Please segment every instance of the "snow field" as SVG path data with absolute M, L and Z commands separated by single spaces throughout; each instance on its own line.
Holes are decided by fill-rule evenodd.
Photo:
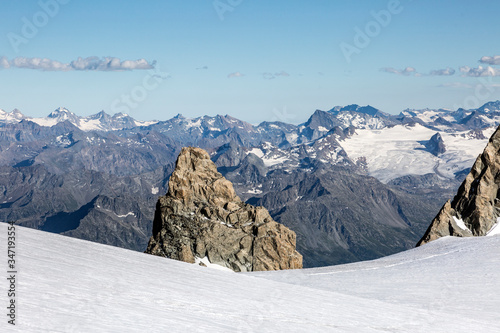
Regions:
M 437 132 L 417 124 L 414 127 L 399 125 L 381 130 L 357 129 L 356 134 L 340 143 L 350 158 L 354 161 L 362 157 L 366 157 L 368 170 L 371 175 L 385 183 L 395 178 L 410 174 L 421 175 L 435 172 L 444 177 L 453 178 L 455 173 L 471 167 L 477 157 L 484 149 L 488 141 L 487 139 L 481 140 L 459 137 L 468 132 L 452 133 L 454 134 L 440 132 L 446 148 L 446 152 L 437 157 L 424 150 L 425 146 L 421 143 L 430 139 Z M 484 131 L 485 137 L 489 137 L 493 133 L 493 129 L 488 129 Z
M 143 332 L 151 331 L 174 332 L 399 332 L 500 332 L 497 312 L 500 302 L 498 273 L 500 269 L 500 236 L 471 239 L 443 239 L 411 251 L 369 262 L 314 269 L 238 274 L 216 270 L 163 258 L 25 228 L 17 227 L 18 303 L 18 325 L 11 327 L 5 318 L 1 328 L 16 332 Z M 6 247 L 7 224 L 0 223 L 0 243 Z M 0 293 L 6 296 L 7 283 L 2 283 Z M 6 260 L 2 265 L 5 273 Z

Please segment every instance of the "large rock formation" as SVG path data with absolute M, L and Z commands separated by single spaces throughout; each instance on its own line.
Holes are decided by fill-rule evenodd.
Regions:
M 458 236 L 462 237 L 475 236 L 484 236 L 498 223 L 497 220 L 500 216 L 500 194 L 499 190 L 500 182 L 500 126 L 492 136 L 482 154 L 478 156 L 470 172 L 460 187 L 453 201 L 447 201 L 438 214 L 434 219 L 422 239 L 418 242 L 417 246 L 424 244 L 443 236 Z
M 211 263 L 227 267 L 235 271 L 257 271 L 302 268 L 302 257 L 296 250 L 296 233 L 274 221 L 265 208 L 252 206 L 241 201 L 235 193 L 231 182 L 221 175 L 207 153 L 200 148 L 183 148 L 177 160 L 176 167 L 169 180 L 168 193 L 158 200 L 153 225 L 153 235 L 150 240 L 146 252 L 152 254 L 193 263 L 206 257 Z
M 440 134 L 441 133 L 437 133 L 432 136 L 430 140 L 425 143 L 425 146 L 428 151 L 434 155 L 437 156 L 446 152 L 446 148 L 443 140 Z

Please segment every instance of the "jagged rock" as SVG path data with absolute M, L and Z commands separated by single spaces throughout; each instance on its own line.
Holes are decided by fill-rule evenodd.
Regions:
M 434 155 L 437 156 L 444 153 L 446 150 L 443 139 L 442 138 L 440 134 L 441 133 L 435 133 L 431 138 L 425 145 L 428 151 Z
M 434 219 L 422 239 L 418 242 L 417 246 L 424 244 L 443 236 L 458 236 L 462 237 L 475 236 L 484 236 L 494 227 L 500 215 L 500 194 L 499 190 L 500 182 L 500 126 L 492 136 L 482 154 L 478 156 L 471 170 L 460 187 L 453 201 L 447 201 L 438 214 Z
M 158 200 L 153 225 L 153 235 L 150 240 L 146 252 L 152 254 L 193 263 L 198 259 L 207 257 L 210 263 L 227 267 L 235 271 L 257 271 L 302 268 L 302 257 L 296 250 L 296 233 L 274 221 L 265 208 L 252 206 L 241 201 L 234 191 L 232 183 L 221 175 L 207 153 L 202 149 L 190 147 L 183 148 L 177 160 L 176 168 L 170 177 L 168 193 Z

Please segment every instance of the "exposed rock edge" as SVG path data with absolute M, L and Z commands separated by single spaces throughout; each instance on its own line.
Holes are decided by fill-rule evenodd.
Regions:
M 481 236 L 485 236 L 498 223 L 497 220 L 500 216 L 500 195 L 499 191 L 500 177 L 500 126 L 490 138 L 488 143 L 482 154 L 479 155 L 453 200 L 447 201 L 430 225 L 423 237 L 416 245 L 419 246 L 444 236 L 456 236 L 460 237 Z

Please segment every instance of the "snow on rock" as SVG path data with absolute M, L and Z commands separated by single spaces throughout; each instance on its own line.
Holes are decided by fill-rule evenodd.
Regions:
M 100 130 L 104 130 L 104 128 L 101 123 L 99 119 L 81 119 L 78 126 L 81 130 L 85 131 Z
M 262 158 L 263 161 L 265 166 L 268 167 L 269 167 L 286 162 L 289 159 L 285 156 L 268 156 L 270 157 L 266 157 Z
M 264 154 L 262 150 L 258 148 L 253 148 L 247 152 L 250 153 L 254 154 L 260 158 L 264 157 Z
M 0 110 L 0 122 L 7 123 L 17 123 L 23 120 L 24 116 L 20 111 L 16 109 L 11 112 L 7 112 L 1 109 Z
M 139 127 L 142 126 L 149 126 L 157 123 L 160 122 L 156 120 L 150 121 L 142 121 L 134 120 L 135 125 Z
M 498 217 L 496 222 L 488 232 L 486 236 L 489 236 L 500 235 L 500 228 L 498 227 L 500 224 L 500 217 Z
M 46 127 L 50 127 L 54 126 L 58 123 L 58 119 L 56 118 L 29 118 L 29 120 L 41 126 Z
M 195 257 L 195 262 L 194 264 L 198 265 L 202 264 L 209 268 L 234 273 L 231 269 L 216 264 L 212 264 L 209 260 L 207 256 L 206 256 L 203 258 Z
M 461 219 L 456 218 L 458 217 L 453 216 L 453 219 L 459 228 L 463 230 L 469 230 L 466 226 L 463 220 Z
M 264 142 L 261 146 L 261 148 L 253 148 L 247 152 L 252 153 L 261 158 L 263 162 L 266 167 L 270 167 L 279 164 L 281 164 L 289 160 L 288 154 L 284 151 L 274 146 L 268 142 Z
M 194 119 L 190 119 L 190 120 L 186 122 L 185 127 L 188 128 L 196 128 L 200 130 L 201 132 L 201 124 L 202 120 L 201 118 L 198 118 Z
M 326 128 L 322 126 L 318 126 L 318 130 L 323 132 L 327 132 L 330 131 Z
M 151 193 L 154 195 L 158 194 L 159 192 L 159 188 L 157 187 L 152 187 L 151 189 Z
M 262 194 L 263 192 L 263 191 L 254 187 L 255 188 L 249 189 L 251 190 L 246 191 L 246 193 L 253 194 Z
M 135 218 L 135 214 L 133 212 L 129 212 L 126 214 L 120 215 L 116 214 L 116 216 L 120 218 L 124 218 L 130 216 L 134 216 Z
M 410 251 L 373 261 L 315 269 L 237 274 L 122 249 L 21 227 L 16 227 L 16 261 L 19 267 L 16 300 L 18 315 L 15 326 L 2 322 L 2 331 L 17 332 L 147 332 L 156 331 L 183 332 L 407 332 L 499 332 L 498 309 L 500 305 L 500 280 L 496 278 L 500 273 L 500 236 L 456 239 L 447 237 Z M 0 242 L 6 251 L 7 224 L 0 223 Z M 1 295 L 7 295 L 7 283 L 1 283 L 0 290 Z M 6 271 L 7 262 L 3 261 L 1 270 Z

